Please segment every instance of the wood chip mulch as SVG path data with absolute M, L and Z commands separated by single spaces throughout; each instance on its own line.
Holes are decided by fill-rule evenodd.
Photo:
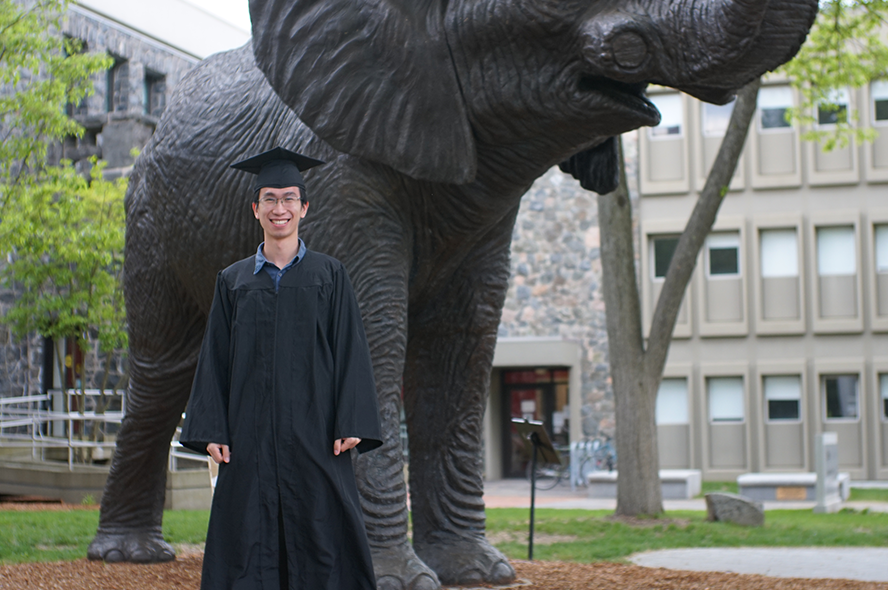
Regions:
M 512 562 L 518 573 L 518 582 L 510 587 L 525 590 L 649 590 L 737 590 L 888 590 L 888 583 L 874 583 L 845 580 L 777 578 L 754 575 L 690 572 L 609 563 L 581 564 L 558 562 L 530 562 L 517 560 Z M 195 590 L 199 588 L 202 557 L 189 556 L 170 563 L 153 565 L 111 564 L 81 560 L 69 562 L 42 563 L 0 566 L 0 589 L 75 590 Z

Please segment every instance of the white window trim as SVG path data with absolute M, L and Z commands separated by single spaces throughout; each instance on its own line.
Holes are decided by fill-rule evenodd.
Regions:
M 857 372 L 851 372 L 829 371 L 831 372 L 819 373 L 818 376 L 819 382 L 818 386 L 821 399 L 822 413 L 822 420 L 824 424 L 833 423 L 845 423 L 847 424 L 860 423 L 862 415 L 865 409 L 861 407 L 861 374 Z M 855 392 L 856 398 L 857 418 L 827 418 L 827 405 L 825 382 L 825 378 L 830 377 L 836 377 L 838 376 L 855 376 L 857 380 L 857 384 Z
M 656 127 L 648 127 L 647 132 L 648 140 L 654 142 L 675 140 L 684 139 L 686 136 L 687 116 L 684 99 L 681 93 L 677 92 L 664 92 L 653 94 L 648 98 L 654 98 L 660 96 L 669 96 L 673 95 L 677 97 L 679 102 L 679 107 L 681 115 L 681 121 L 678 134 L 669 134 L 656 136 L 653 134 Z
M 741 374 L 735 375 L 706 375 L 704 378 L 704 392 L 705 397 L 707 418 L 710 425 L 746 425 L 748 418 L 747 384 L 745 375 Z M 710 382 L 713 379 L 739 379 L 741 383 L 741 391 L 743 415 L 742 419 L 730 419 L 716 420 L 712 418 Z
M 845 123 L 851 124 L 850 118 L 852 105 L 852 100 L 850 90 L 847 88 L 840 88 L 834 92 L 836 100 L 833 103 L 845 107 L 846 116 L 849 120 Z M 820 103 L 814 106 L 814 121 L 813 126 L 819 130 L 832 130 L 838 127 L 836 123 L 823 124 L 819 123 Z
M 743 277 L 743 268 L 741 236 L 739 232 L 715 232 L 709 235 L 704 243 L 704 259 L 705 275 L 708 280 L 734 280 Z M 710 249 L 713 245 L 717 248 L 724 248 L 735 247 L 737 250 L 737 272 L 733 273 L 711 274 L 710 253 Z M 721 241 L 725 242 L 722 246 L 717 243 Z M 734 239 L 736 236 L 736 244 Z
M 759 134 L 767 135 L 772 134 L 791 133 L 795 131 L 795 125 L 789 123 L 786 127 L 768 128 L 764 128 L 762 124 L 762 108 L 758 105 L 755 112 L 756 124 L 756 129 Z M 764 86 L 761 88 L 773 88 L 781 86 L 786 86 L 789 90 L 793 98 L 791 104 L 785 107 L 770 107 L 773 108 L 785 108 L 789 109 L 795 107 L 795 93 L 790 85 L 777 84 L 779 85 L 768 86 Z
M 762 408 L 765 424 L 796 424 L 803 423 L 803 406 L 802 401 L 804 397 L 804 379 L 802 374 L 785 374 L 770 373 L 761 375 L 761 384 Z M 774 377 L 794 377 L 798 379 L 799 383 L 799 397 L 794 400 L 798 402 L 798 407 L 799 411 L 798 418 L 792 419 L 770 419 L 768 404 L 770 400 L 767 396 L 765 384 L 766 379 Z M 784 401 L 790 401 L 789 399 Z
M 878 81 L 874 81 L 870 83 L 868 96 L 870 111 L 870 124 L 874 127 L 884 127 L 888 126 L 888 119 L 880 121 L 876 121 L 876 106 L 875 104 L 876 98 L 873 94 L 872 89 L 872 84 Z M 888 87 L 888 80 L 882 80 L 881 82 L 885 83 Z M 886 96 L 883 100 L 888 100 L 888 94 Z

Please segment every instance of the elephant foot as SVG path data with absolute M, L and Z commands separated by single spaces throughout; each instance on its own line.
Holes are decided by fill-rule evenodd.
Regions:
M 459 585 L 482 584 L 504 585 L 513 582 L 517 574 L 504 555 L 490 544 L 484 537 L 462 537 L 446 535 L 436 535 L 434 541 L 419 543 L 414 541 L 414 547 L 418 556 L 436 572 L 441 582 L 446 585 Z
M 109 563 L 129 562 L 134 563 L 156 563 L 172 561 L 176 559 L 175 551 L 163 538 L 160 530 L 133 530 L 117 532 L 108 532 L 100 530 L 88 548 L 88 559 L 93 560 L 102 560 Z
M 436 590 L 440 588 L 439 580 L 435 573 L 418 558 L 413 549 L 408 542 L 392 547 L 372 550 L 372 558 L 377 584 L 377 590 Z

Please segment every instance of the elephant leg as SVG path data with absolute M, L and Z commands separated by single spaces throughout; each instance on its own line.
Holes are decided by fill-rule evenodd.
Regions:
M 407 336 L 407 292 L 408 270 L 401 222 L 380 215 L 377 210 L 367 208 L 362 199 L 349 199 L 350 184 L 330 188 L 327 194 L 337 194 L 335 207 L 348 206 L 348 216 L 339 209 L 333 210 L 332 200 L 317 199 L 318 206 L 303 232 L 309 245 L 341 260 L 346 266 L 359 303 L 373 363 L 383 439 L 383 446 L 355 458 L 356 477 L 379 590 L 433 590 L 440 587 L 437 575 L 416 556 L 408 538 L 408 516 L 403 451 L 400 439 L 401 388 Z M 362 225 L 354 223 L 356 219 L 373 219 L 372 223 Z
M 162 249 L 148 224 L 133 223 L 131 218 L 128 230 L 125 295 L 128 310 L 140 313 L 129 313 L 130 379 L 126 397 L 126 414 L 120 432 L 111 468 L 102 499 L 98 531 L 88 550 L 89 559 L 113 562 L 160 562 L 176 559 L 172 547 L 164 541 L 161 533 L 169 444 L 189 397 L 191 382 L 206 320 L 196 306 L 186 304 L 190 299 L 181 289 L 159 253 Z
M 458 272 L 437 289 L 434 299 L 424 302 L 419 313 L 411 313 L 405 388 L 410 454 L 409 478 L 413 519 L 413 541 L 416 552 L 438 575 L 443 584 L 507 583 L 515 578 L 515 572 L 505 557 L 486 540 L 482 472 L 482 427 L 497 331 L 508 279 L 509 224 L 504 235 L 491 236 L 493 242 L 480 242 L 473 254 L 461 264 Z

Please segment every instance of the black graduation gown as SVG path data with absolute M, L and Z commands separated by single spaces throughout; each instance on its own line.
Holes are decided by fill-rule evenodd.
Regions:
M 278 292 L 265 269 L 254 275 L 255 255 L 220 271 L 180 441 L 186 447 L 205 453 L 208 442 L 230 445 L 231 463 L 220 465 L 207 536 L 201 590 L 279 590 L 283 563 L 291 590 L 376 590 L 375 579 L 350 454 L 333 455 L 333 440 L 360 436 L 359 453 L 382 445 L 373 372 L 360 312 L 343 264 L 323 254 L 307 251 L 303 259 L 282 276 Z

